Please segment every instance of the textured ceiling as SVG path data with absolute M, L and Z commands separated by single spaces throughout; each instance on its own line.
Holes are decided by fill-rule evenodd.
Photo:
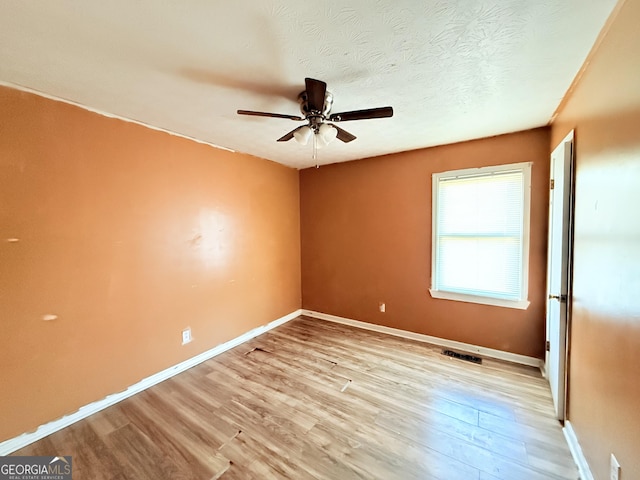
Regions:
M 98 110 L 234 150 L 244 152 L 298 168 L 350 160 L 522 130 L 547 124 L 615 5 L 616 0 L 350 0 L 311 2 L 296 0 L 259 0 L 158 2 L 153 0 L 57 1 L 4 0 L 0 4 L 0 82 L 34 90 Z M 312 146 L 275 140 L 298 125 L 290 120 L 237 116 L 237 108 L 299 115 L 296 99 L 306 76 L 325 80 L 334 96 L 334 112 L 390 105 L 395 108 L 394 118 L 345 122 L 339 125 L 359 138 L 348 144 L 336 141 L 318 152 L 318 161 L 311 160 Z

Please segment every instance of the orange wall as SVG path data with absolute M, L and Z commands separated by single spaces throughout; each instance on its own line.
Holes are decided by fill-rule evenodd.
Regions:
M 298 172 L 271 162 L 221 150 L 15 90 L 0 87 L 0 357 L 0 442 L 129 386 L 143 378 L 300 308 L 299 186 Z M 181 329 L 191 326 L 195 341 L 181 347 Z M 53 322 L 42 320 L 48 314 L 58 316 Z
M 612 451 L 621 463 L 623 479 L 640 479 L 640 368 L 637 360 L 640 349 L 640 28 L 640 0 L 626 0 L 609 25 L 609 29 L 588 63 L 586 70 L 565 102 L 552 129 L 553 145 L 557 145 L 570 129 L 575 128 L 576 148 L 576 182 L 573 311 L 570 341 L 569 400 L 569 417 L 585 455 L 597 480 L 608 479 L 609 458 Z
M 351 162 L 303 170 L 300 175 L 303 308 L 396 328 L 540 358 L 544 352 L 546 259 L 550 130 L 543 128 L 508 135 Z M 431 176 L 434 172 L 526 161 L 533 161 L 530 255 L 529 308 L 525 311 L 430 298 L 429 294 L 431 257 Z M 386 313 L 379 313 L 379 302 L 386 302 Z

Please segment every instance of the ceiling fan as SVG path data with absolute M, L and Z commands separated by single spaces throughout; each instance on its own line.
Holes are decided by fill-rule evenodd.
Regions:
M 296 121 L 307 121 L 306 125 L 298 127 L 276 140 L 282 142 L 294 139 L 299 143 L 306 144 L 313 133 L 314 144 L 325 145 L 336 137 L 343 142 L 347 143 L 357 139 L 352 134 L 330 122 L 338 122 L 389 117 L 393 117 L 393 108 L 389 106 L 383 107 L 337 113 L 331 113 L 333 95 L 327 91 L 327 84 L 322 81 L 310 78 L 305 78 L 305 90 L 298 95 L 298 100 L 302 116 L 244 110 L 237 110 L 237 114 L 289 119 Z

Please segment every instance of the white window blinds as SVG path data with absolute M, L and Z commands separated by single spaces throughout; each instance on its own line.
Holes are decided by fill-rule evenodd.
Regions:
M 530 163 L 434 174 L 434 238 L 432 278 L 432 290 L 473 296 L 494 298 L 510 301 L 526 300 L 528 243 Z

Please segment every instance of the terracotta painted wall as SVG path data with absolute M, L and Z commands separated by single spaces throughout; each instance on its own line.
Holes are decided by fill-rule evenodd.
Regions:
M 622 479 L 639 479 L 640 474 L 640 365 L 637 360 L 640 349 L 640 28 L 640 0 L 626 0 L 611 23 L 606 34 L 587 65 L 586 71 L 563 106 L 552 130 L 554 147 L 574 127 L 576 142 L 576 183 L 574 269 L 569 381 L 569 417 L 585 455 L 597 480 L 609 480 L 609 455 L 614 452 L 622 466 Z
M 15 90 L 0 87 L 0 377 L 0 442 L 129 386 L 139 380 L 300 308 L 299 185 L 298 172 L 268 161 L 224 151 Z M 195 341 L 181 347 L 181 330 L 190 325 Z M 57 320 L 43 321 L 44 315 L 57 315 Z
M 546 279 L 546 259 L 550 130 L 543 128 L 530 131 L 416 151 L 304 170 L 300 174 L 303 308 L 368 322 L 539 358 L 543 358 L 545 330 L 544 295 Z M 527 161 L 533 162 L 529 296 L 531 303 L 527 311 L 436 299 L 429 296 L 431 255 L 431 176 L 433 172 Z M 386 313 L 379 313 L 379 302 L 386 302 Z

